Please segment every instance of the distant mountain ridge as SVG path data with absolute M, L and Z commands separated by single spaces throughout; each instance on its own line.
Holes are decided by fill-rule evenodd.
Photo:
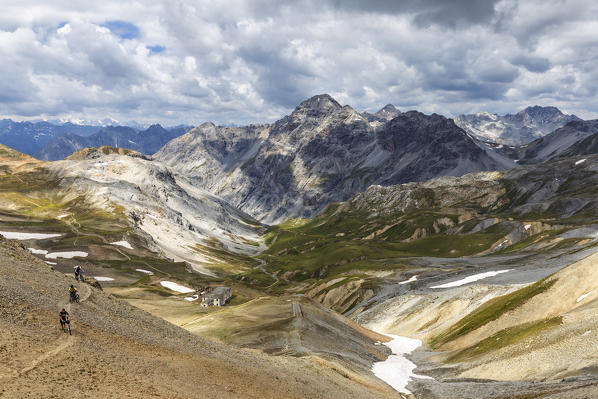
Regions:
M 185 133 L 190 128 L 185 126 L 166 129 L 157 123 L 144 130 L 139 132 L 132 128 L 124 126 L 108 126 L 102 128 L 94 134 L 86 137 L 74 134 L 66 134 L 56 137 L 34 155 L 41 160 L 60 160 L 75 152 L 85 148 L 92 147 L 98 148 L 104 146 L 109 146 L 117 148 L 126 148 L 134 150 L 147 155 L 153 154 L 169 141 Z
M 419 181 L 443 175 L 460 175 L 477 171 L 508 169 L 515 165 L 513 161 L 473 139 L 451 120 L 435 114 L 427 115 L 414 111 L 399 113 L 394 118 L 375 124 L 349 106 L 342 106 L 329 95 L 323 94 L 305 100 L 289 115 L 270 125 L 254 125 L 243 127 L 219 127 L 207 122 L 170 142 L 155 154 L 155 158 L 167 164 L 193 181 L 196 185 L 217 195 L 263 222 L 271 223 L 294 217 L 311 217 L 320 212 L 330 202 L 345 200 L 373 184 L 389 185 L 413 181 Z M 377 114 L 380 119 L 389 111 L 396 111 L 386 107 Z
M 63 124 L 57 124 L 46 122 L 30 122 L 26 121 L 20 122 L 16 122 L 10 119 L 2 119 L 0 122 L 0 143 L 26 154 L 33 156 L 56 137 L 65 134 L 74 134 L 85 137 L 93 134 L 99 131 L 102 127 L 98 126 L 79 125 L 68 122 Z
M 544 136 L 572 121 L 580 121 L 581 119 L 574 115 L 563 114 L 557 107 L 530 106 L 515 114 L 498 115 L 486 112 L 481 112 L 476 114 L 460 115 L 455 119 L 455 123 L 469 133 L 481 140 L 505 145 L 514 146 L 524 145 Z

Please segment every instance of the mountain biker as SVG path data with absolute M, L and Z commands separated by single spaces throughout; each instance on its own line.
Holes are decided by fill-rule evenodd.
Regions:
M 83 281 L 83 270 L 81 266 L 80 265 L 76 265 L 74 269 L 75 279 L 77 280 L 81 279 L 79 280 Z
M 72 301 L 74 301 L 76 300 L 77 292 L 77 288 L 72 285 L 71 284 L 68 290 Z
M 69 323 L 70 323 L 69 313 L 63 308 L 59 313 L 59 319 L 61 326 L 61 328 L 64 332 L 65 328 L 65 325 Z

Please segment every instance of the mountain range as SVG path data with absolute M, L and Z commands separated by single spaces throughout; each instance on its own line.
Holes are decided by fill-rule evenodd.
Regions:
M 0 338 L 7 337 L 15 344 L 0 352 L 0 380 L 9 397 L 48 389 L 47 375 L 74 390 L 64 366 L 74 350 L 85 353 L 81 394 L 116 396 L 124 379 L 140 383 L 141 395 L 195 397 L 220 361 L 219 352 L 234 359 L 218 371 L 226 385 L 208 384 L 216 396 L 243 397 L 245 386 L 256 397 L 265 397 L 264 382 L 276 385 L 272 397 L 369 397 L 464 398 L 573 398 L 596 397 L 597 294 L 598 203 L 594 183 L 598 183 L 598 120 L 569 120 L 524 145 L 510 146 L 473 134 L 446 117 L 411 111 L 402 112 L 390 105 L 375 113 L 360 113 L 325 94 L 302 101 L 290 114 L 273 123 L 244 126 L 218 126 L 208 122 L 162 144 L 166 130 L 157 125 L 141 132 L 125 127 L 105 127 L 83 140 L 66 133 L 54 139 L 69 149 L 85 146 L 61 161 L 43 162 L 0 145 L 0 234 L 21 240 L 22 245 L 0 239 L 0 267 L 7 277 L 0 287 L 0 301 L 9 316 L 1 319 Z M 79 283 L 82 303 L 73 305 L 74 328 L 73 337 L 52 330 L 55 310 L 63 305 L 74 265 L 83 265 L 91 285 Z M 233 288 L 229 304 L 217 310 L 200 306 L 202 295 L 220 285 Z M 265 372 L 241 378 L 237 368 L 250 364 L 258 364 Z M 539 124 L 543 109 L 525 110 Z M 161 372 L 173 377 L 149 384 Z M 34 318 L 18 318 L 25 311 L 34 313 Z M 63 157 L 61 144 L 51 150 Z M 298 387 L 313 383 L 306 392 Z M 117 350 L 124 345 L 127 357 Z
M 526 144 L 544 136 L 572 121 L 581 121 L 577 116 L 564 114 L 556 107 L 531 106 L 515 114 L 500 115 L 487 112 L 482 112 L 474 114 L 460 115 L 455 118 L 455 123 L 469 133 L 481 140 L 511 146 L 518 146 Z
M 169 141 L 185 133 L 190 128 L 183 126 L 166 129 L 159 124 L 155 124 L 144 130 L 138 131 L 132 128 L 124 126 L 111 126 L 103 127 L 93 134 L 87 136 L 83 136 L 71 133 L 63 134 L 55 137 L 36 153 L 35 157 L 41 160 L 50 160 L 50 161 L 63 159 L 74 152 L 89 147 L 93 147 L 110 146 L 119 148 L 123 147 L 137 151 L 147 155 L 153 154 Z
M 100 126 L 79 125 L 68 122 L 63 124 L 55 124 L 47 122 L 16 122 L 9 119 L 0 120 L 0 143 L 29 155 L 34 155 L 55 138 L 61 135 L 69 133 L 84 137 L 94 134 L 100 130 Z
M 348 106 L 342 106 L 329 95 L 317 95 L 303 102 L 289 115 L 272 124 L 241 127 L 221 127 L 206 123 L 171 141 L 156 153 L 154 157 L 189 178 L 198 186 L 219 196 L 265 223 L 272 223 L 295 217 L 311 217 L 322 211 L 328 203 L 344 200 L 374 184 L 388 185 L 423 180 L 442 175 L 457 175 L 486 170 L 504 170 L 516 165 L 513 161 L 494 149 L 472 138 L 451 120 L 436 114 L 426 115 L 416 111 L 401 113 L 387 106 L 374 118 L 367 118 Z

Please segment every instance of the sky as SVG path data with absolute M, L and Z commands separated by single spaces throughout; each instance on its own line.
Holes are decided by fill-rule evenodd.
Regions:
M 324 92 L 357 110 L 374 112 L 390 102 L 403 111 L 415 109 L 450 116 L 477 112 L 514 113 L 530 105 L 552 105 L 586 119 L 598 117 L 598 3 L 594 0 L 293 0 L 236 0 L 66 1 L 0 0 L 0 116 L 17 120 L 42 119 L 87 122 L 110 119 L 125 122 L 197 125 L 208 120 L 220 124 L 270 123 L 288 113 L 303 100 Z

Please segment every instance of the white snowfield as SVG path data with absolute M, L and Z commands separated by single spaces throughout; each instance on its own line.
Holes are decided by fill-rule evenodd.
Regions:
M 577 161 L 576 160 L 575 165 L 578 165 L 586 161 L 588 159 L 582 159 Z
M 153 272 L 148 270 L 142 269 L 134 269 L 137 271 L 145 274 L 152 275 L 155 273 Z
M 46 250 L 37 249 L 33 248 L 27 248 L 28 250 L 34 254 L 39 254 L 44 255 L 48 254 L 48 251 Z
M 134 249 L 133 248 L 129 242 L 125 241 L 116 241 L 118 242 L 113 242 L 110 244 L 120 246 L 130 249 Z
M 50 265 L 57 265 L 57 263 L 56 262 L 44 261 L 46 263 Z
M 413 282 L 417 280 L 417 275 L 412 276 L 410 279 L 403 281 L 399 282 L 398 284 L 403 285 L 408 283 Z
M 225 249 L 234 253 L 253 255 L 264 249 L 261 227 L 246 223 L 250 217 L 214 195 L 199 188 L 158 161 L 147 161 L 139 158 L 117 155 L 107 155 L 99 159 L 78 161 L 58 161 L 44 166 L 62 177 L 72 178 L 73 182 L 69 189 L 71 193 L 84 196 L 96 206 L 109 212 L 113 211 L 118 206 L 123 207 L 126 214 L 135 214 L 139 219 L 138 228 L 152 237 L 154 248 L 149 248 L 162 252 L 175 261 L 187 261 L 195 271 L 209 275 L 216 275 L 215 265 L 222 261 L 197 245 L 222 245 Z
M 0 231 L 0 235 L 4 236 L 6 239 L 25 240 L 29 240 L 36 239 L 34 240 L 53 238 L 57 237 L 62 236 L 62 234 L 56 233 L 34 233 L 14 232 L 10 232 Z
M 197 295 L 193 295 L 189 297 L 187 297 L 183 298 L 187 301 L 193 302 L 191 301 L 197 301 L 199 299 L 199 295 L 195 294 Z
M 164 287 L 173 291 L 174 291 L 182 293 L 188 293 L 195 292 L 195 290 L 178 284 L 173 282 L 167 281 L 161 281 L 160 284 Z
M 406 387 L 408 383 L 413 377 L 418 378 L 432 379 L 430 377 L 414 374 L 413 371 L 417 366 L 403 356 L 409 354 L 423 344 L 420 340 L 389 334 L 383 334 L 394 339 L 389 342 L 383 344 L 389 347 L 393 353 L 385 361 L 373 363 L 372 372 L 379 378 L 384 381 L 397 391 L 404 394 L 412 394 Z
M 577 298 L 576 302 L 578 303 L 582 301 L 584 299 L 593 292 L 591 291 L 589 292 L 584 294 Z
M 89 253 L 82 251 L 67 251 L 63 252 L 59 252 L 49 253 L 44 257 L 51 259 L 55 259 L 60 258 L 70 259 L 76 257 L 87 257 Z
M 434 286 L 428 287 L 433 289 L 442 288 L 449 288 L 461 286 L 466 284 L 494 276 L 511 271 L 513 269 L 507 269 L 505 270 L 493 271 L 476 274 L 462 279 L 457 281 L 451 282 L 445 284 Z
M 98 281 L 102 281 L 105 282 L 110 281 L 114 281 L 114 278 L 108 277 L 98 276 L 94 276 L 93 278 Z
M 66 217 L 70 215 L 67 214 L 63 214 L 58 216 L 57 215 L 56 219 L 61 219 Z

